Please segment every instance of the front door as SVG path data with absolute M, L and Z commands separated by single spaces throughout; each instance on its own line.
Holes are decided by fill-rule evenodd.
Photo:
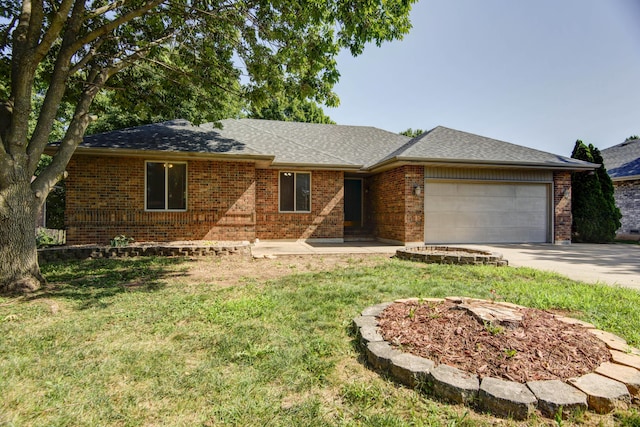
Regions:
M 351 228 L 358 228 L 362 227 L 362 179 L 356 178 L 345 178 L 344 185 L 344 226 Z

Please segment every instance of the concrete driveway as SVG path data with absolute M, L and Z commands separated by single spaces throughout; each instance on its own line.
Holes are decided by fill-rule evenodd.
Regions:
M 640 290 L 640 245 L 622 244 L 581 244 L 561 245 L 539 244 L 519 244 L 517 245 L 493 245 L 489 246 L 469 245 L 463 245 L 467 247 L 488 250 L 501 253 L 509 261 L 509 265 L 517 267 L 525 266 L 547 271 L 557 272 L 570 278 L 590 283 L 602 283 L 612 285 L 618 285 Z

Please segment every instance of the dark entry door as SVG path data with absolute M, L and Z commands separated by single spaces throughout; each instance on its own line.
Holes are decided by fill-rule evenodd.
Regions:
M 344 226 L 357 228 L 362 226 L 362 179 L 345 179 L 344 186 Z

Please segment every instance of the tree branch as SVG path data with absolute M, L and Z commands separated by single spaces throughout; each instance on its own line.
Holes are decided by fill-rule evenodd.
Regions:
M 70 76 L 74 74 L 80 70 L 95 57 L 103 43 L 105 42 L 105 39 L 98 39 L 95 44 L 95 45 L 91 47 L 88 53 L 70 69 L 69 74 Z
M 58 9 L 55 13 L 50 25 L 43 37 L 35 52 L 36 61 L 40 62 L 45 56 L 59 36 L 68 18 L 69 13 L 73 4 L 73 0 L 63 0 L 63 1 Z
M 76 106 L 75 112 L 71 121 L 56 153 L 53 157 L 52 161 L 38 176 L 31 184 L 32 192 L 43 202 L 51 190 L 59 180 L 64 177 L 65 169 L 76 148 L 81 142 L 87 127 L 91 120 L 89 113 L 90 106 L 96 95 L 109 77 L 109 74 L 103 70 L 91 70 L 89 81 L 84 90 Z
M 36 168 L 41 155 L 48 141 L 49 136 L 54 121 L 56 117 L 59 105 L 66 91 L 66 86 L 69 75 L 69 69 L 71 60 L 76 51 L 68 47 L 73 44 L 81 27 L 84 10 L 84 1 L 76 0 L 73 10 L 67 24 L 63 38 L 61 47 L 56 60 L 50 84 L 38 116 L 38 120 L 27 149 L 27 154 L 29 158 L 27 169 L 29 173 L 33 174 Z
M 126 4 L 126 0 L 119 0 L 93 10 L 88 12 L 87 15 L 88 18 L 94 18 L 101 15 L 105 14 L 113 10 L 117 9 L 117 8 Z
M 149 58 L 144 59 L 153 64 L 155 64 L 168 70 L 174 72 L 181 74 L 188 77 L 192 77 L 192 75 L 178 68 L 170 66 L 169 64 L 164 63 L 164 62 Z M 237 96 L 242 96 L 242 94 L 231 89 L 223 86 L 215 82 L 211 82 L 214 86 L 232 95 Z M 177 83 L 179 82 L 174 82 Z
M 29 60 L 30 44 L 29 36 L 32 17 L 32 4 L 30 0 L 24 0 L 16 28 L 13 33 L 13 48 L 11 52 L 11 92 L 10 99 L 13 103 L 12 119 L 9 124 L 9 128 L 5 135 L 4 142 L 7 152 L 13 155 L 17 155 L 24 152 L 24 147 L 27 141 L 28 129 L 28 119 L 31 108 L 31 102 L 32 88 L 35 75 L 36 65 Z
M 44 19 L 44 15 L 43 4 L 41 0 L 37 1 L 34 1 L 32 5 L 32 11 L 31 16 L 29 22 L 29 26 L 27 34 L 27 41 L 29 50 L 37 46 L 38 41 L 39 41 Z
M 83 37 L 77 39 L 71 47 L 74 51 L 78 51 L 83 46 L 90 43 L 98 38 L 111 32 L 119 26 L 143 15 L 152 9 L 162 4 L 165 0 L 154 0 L 148 2 L 143 6 L 117 18 L 90 32 Z

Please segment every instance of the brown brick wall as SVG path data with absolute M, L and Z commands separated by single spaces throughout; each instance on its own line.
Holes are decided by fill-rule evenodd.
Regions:
M 68 166 L 65 219 L 67 231 L 67 242 L 71 244 L 108 243 L 115 235 L 124 234 L 140 241 L 205 240 L 255 240 L 255 168 L 253 164 L 240 162 L 188 161 L 187 171 L 188 207 L 187 212 L 144 212 L 144 192 L 145 160 L 141 158 L 75 156 Z
M 618 181 L 614 182 L 614 194 L 616 205 L 619 208 L 622 215 L 621 222 L 621 226 L 617 233 L 618 238 L 637 240 L 640 236 L 638 232 L 640 229 L 640 180 L 632 180 L 628 181 Z
M 372 226 L 374 234 L 377 238 L 401 242 L 424 242 L 424 166 L 404 166 L 383 172 L 367 179 L 365 185 L 368 191 L 366 199 L 366 212 L 368 225 Z M 414 188 L 418 184 L 423 192 L 418 196 L 414 194 Z
M 302 239 L 325 238 L 343 238 L 344 206 L 343 200 L 344 194 L 344 177 L 342 172 L 330 171 L 311 171 L 311 213 L 279 213 L 278 208 L 278 192 L 279 170 L 257 169 L 256 174 L 256 237 L 260 239 Z
M 554 243 L 571 243 L 572 216 L 571 207 L 571 173 L 566 170 L 561 172 L 554 172 L 553 177 L 554 185 L 553 183 L 554 211 Z

